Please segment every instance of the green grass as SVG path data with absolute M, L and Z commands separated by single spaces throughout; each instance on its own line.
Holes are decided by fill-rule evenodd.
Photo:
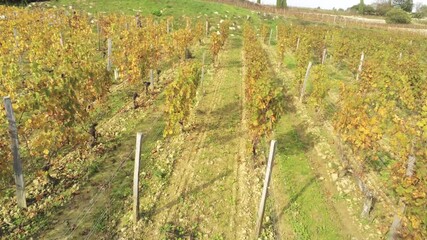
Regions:
M 279 217 L 283 218 L 289 223 L 293 230 L 297 239 L 343 239 L 344 237 L 340 231 L 340 224 L 332 214 L 333 210 L 330 207 L 325 194 L 322 189 L 322 184 L 318 179 L 314 170 L 310 166 L 309 155 L 313 145 L 313 137 L 304 133 L 305 126 L 298 122 L 293 115 L 288 114 L 282 118 L 277 128 L 276 137 L 278 141 L 277 162 L 281 185 L 285 187 L 284 191 L 288 194 L 290 200 L 282 210 L 278 213 Z
M 296 60 L 294 56 L 289 54 L 286 54 L 283 61 L 284 61 L 285 66 L 289 69 L 291 70 L 295 69 L 297 64 Z
M 136 14 L 136 10 L 140 11 L 143 16 L 149 15 L 156 16 L 160 12 L 162 16 L 180 16 L 184 15 L 191 16 L 198 16 L 202 15 L 215 16 L 217 12 L 218 14 L 231 16 L 236 15 L 252 15 L 250 11 L 245 9 L 239 8 L 232 6 L 218 3 L 196 0 L 107 0 L 59 0 L 56 5 L 60 6 L 64 5 L 69 7 L 71 5 L 80 9 L 83 9 L 93 13 L 106 12 L 115 12 L 129 14 Z

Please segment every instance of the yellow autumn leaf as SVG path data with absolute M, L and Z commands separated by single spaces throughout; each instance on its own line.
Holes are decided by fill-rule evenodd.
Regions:
M 410 220 L 412 224 L 412 227 L 415 229 L 419 229 L 421 222 L 418 218 L 414 217 L 410 217 Z
M 46 149 L 43 151 L 44 155 L 48 155 L 49 154 L 49 150 L 47 149 Z

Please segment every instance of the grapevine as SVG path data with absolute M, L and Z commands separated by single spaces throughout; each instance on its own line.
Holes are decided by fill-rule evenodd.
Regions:
M 166 112 L 168 116 L 166 126 L 164 132 L 164 136 L 176 134 L 183 131 L 185 126 L 187 123 L 191 108 L 193 105 L 196 95 L 197 88 L 199 84 L 201 73 L 199 64 L 188 62 L 183 62 L 179 69 L 177 76 L 173 82 L 167 87 L 165 91 L 166 99 Z

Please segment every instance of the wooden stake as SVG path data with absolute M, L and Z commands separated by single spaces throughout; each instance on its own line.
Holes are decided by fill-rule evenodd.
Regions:
M 273 29 L 270 29 L 269 41 L 269 45 L 271 45 L 272 35 Z
M 364 52 L 362 52 L 361 55 L 360 62 L 357 73 L 356 77 L 356 81 L 358 81 L 361 73 L 362 71 L 364 59 Z
M 406 170 L 406 176 L 408 177 L 412 177 L 414 173 L 415 170 L 416 158 L 414 154 L 414 144 L 415 146 L 414 139 L 412 142 L 411 153 L 408 158 Z
M 167 18 L 167 34 L 171 33 L 170 32 L 169 18 L 168 20 Z
M 116 82 L 119 78 L 119 71 L 116 67 L 114 70 L 114 79 Z
M 322 64 L 324 64 L 326 59 L 327 51 L 327 50 L 328 49 L 324 48 L 322 56 Z
M 397 212 L 396 212 L 391 226 L 390 227 L 388 240 L 396 240 L 401 239 L 399 235 L 399 231 L 401 227 L 401 220 L 403 217 L 405 213 L 406 207 L 405 202 L 404 204 L 402 200 L 399 201 L 399 206 L 400 206 Z
M 406 206 L 406 205 L 401 198 L 399 201 L 399 208 L 397 212 L 395 213 L 393 221 L 391 226 L 390 227 L 388 240 L 396 240 L 401 239 L 399 235 L 399 231 L 401 227 L 401 221 L 405 214 Z M 407 166 L 405 175 L 408 177 L 412 177 L 415 170 L 416 158 L 414 155 L 414 142 L 412 142 L 412 146 L 411 153 L 408 158 Z
M 110 37 L 107 41 L 108 48 L 107 57 L 107 71 L 110 72 L 112 67 L 112 59 L 111 61 L 112 53 L 112 41 Z
M 21 208 L 26 208 L 27 206 L 25 196 L 25 186 L 23 174 L 22 169 L 22 164 L 19 152 L 18 132 L 15 119 L 11 101 L 10 97 L 4 97 L 4 103 L 6 114 L 9 124 L 9 131 L 11 139 L 11 148 L 13 159 L 13 163 L 14 175 L 16 187 L 16 193 L 18 206 Z
M 302 88 L 301 90 L 300 99 L 299 99 L 301 103 L 302 103 L 304 95 L 305 95 L 306 86 L 308 81 L 310 70 L 312 66 L 312 62 L 309 62 L 306 72 Z
M 300 43 L 300 38 L 298 37 L 297 41 L 296 50 L 298 50 Z
M 13 30 L 15 41 L 15 46 L 18 50 L 19 43 L 18 45 L 18 33 L 15 27 Z
M 135 156 L 134 177 L 133 194 L 134 206 L 133 204 L 134 220 L 135 224 L 138 222 L 139 218 L 139 180 L 140 162 L 141 152 L 142 142 L 142 138 L 143 136 L 141 132 L 138 132 L 136 138 L 136 147 Z
M 97 22 L 97 28 L 98 42 L 98 50 L 101 50 L 101 30 L 99 24 L 99 22 Z
M 258 216 L 256 226 L 256 238 L 258 239 L 260 235 L 262 226 L 263 218 L 265 210 L 265 205 L 267 197 L 269 184 L 270 183 L 271 175 L 276 148 L 276 144 L 277 142 L 276 140 L 272 140 L 270 145 L 270 149 L 267 167 L 266 172 L 263 189 L 261 199 L 260 206 L 259 204 Z
M 64 44 L 63 35 L 61 31 L 60 36 L 60 43 L 61 47 L 64 47 Z

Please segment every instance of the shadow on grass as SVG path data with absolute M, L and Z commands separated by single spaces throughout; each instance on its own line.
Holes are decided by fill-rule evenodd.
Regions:
M 209 121 L 202 124 L 205 126 L 208 131 L 214 131 L 214 135 L 212 137 L 212 143 L 224 145 L 240 136 L 239 132 L 235 133 L 235 129 L 240 129 L 239 125 L 241 119 L 240 101 L 234 101 L 222 106 L 222 107 L 216 109 L 209 114 L 212 116 L 213 121 Z
M 277 134 L 277 141 L 284 144 L 278 145 L 278 151 L 282 153 L 284 156 L 295 155 L 299 154 L 302 152 L 308 152 L 313 148 L 317 138 L 314 134 L 307 132 L 308 125 L 303 122 L 293 126 L 289 131 L 283 134 Z
M 233 60 L 226 63 L 219 62 L 218 67 L 217 65 L 216 69 L 225 69 L 234 68 L 238 68 L 238 69 L 243 67 L 243 64 L 241 60 L 239 59 L 237 60 Z
M 296 193 L 282 209 L 281 211 L 276 214 L 278 215 L 274 218 L 274 222 L 277 223 L 278 219 L 280 219 L 282 218 L 284 213 L 297 201 L 299 197 L 303 195 L 306 190 L 316 181 L 317 177 L 318 176 L 314 176 Z
M 294 113 L 296 112 L 296 108 L 294 104 L 293 103 L 293 96 L 285 89 L 283 93 L 282 100 L 281 98 L 282 103 L 282 107 L 285 114 L 290 113 Z
M 142 213 L 142 215 L 148 217 L 148 219 L 152 219 L 153 216 L 155 216 L 163 211 L 167 211 L 174 206 L 185 200 L 186 197 L 199 192 L 204 189 L 211 185 L 215 182 L 225 177 L 230 175 L 232 172 L 232 170 L 228 170 L 220 174 L 209 181 L 198 186 L 188 191 L 184 192 L 183 192 L 175 199 L 166 204 L 165 205 L 158 208 L 155 206 L 151 209 L 148 211 Z

